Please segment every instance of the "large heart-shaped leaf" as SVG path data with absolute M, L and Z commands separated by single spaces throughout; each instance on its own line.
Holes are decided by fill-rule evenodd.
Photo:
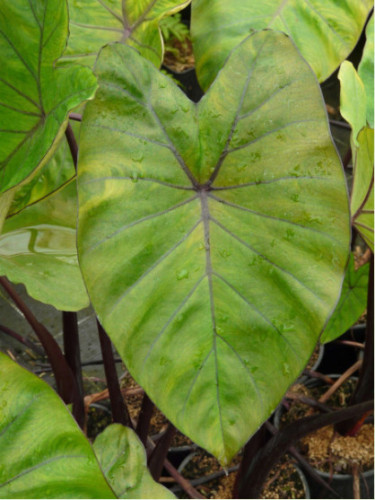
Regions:
M 374 128 L 374 17 L 373 14 L 366 28 L 366 42 L 362 58 L 358 68 L 358 73 L 364 84 L 366 90 L 367 100 L 367 121 L 371 128 Z
M 64 49 L 68 34 L 68 21 L 66 0 L 0 0 L 0 58 L 2 73 L 0 77 L 0 193 L 7 190 L 24 180 L 39 167 L 48 161 L 65 129 L 68 112 L 83 101 L 92 97 L 96 88 L 96 81 L 89 68 L 77 67 L 55 69 L 54 64 Z
M 324 106 L 316 78 L 288 38 L 282 33 L 263 31 L 247 38 L 233 53 L 209 91 L 196 106 L 170 80 L 130 48 L 117 43 L 102 50 L 95 68 L 101 84 L 95 101 L 87 105 L 82 125 L 78 183 L 79 193 L 79 220 L 78 243 L 81 267 L 94 308 L 136 381 L 142 385 L 155 403 L 179 429 L 226 463 L 275 408 L 287 388 L 305 366 L 338 296 L 347 259 L 349 240 L 348 202 L 342 169 L 330 136 Z
M 69 0 L 70 24 L 70 36 L 67 49 L 62 60 L 68 62 L 75 61 L 92 66 L 95 61 L 97 53 L 102 46 L 110 42 L 122 41 L 137 48 L 140 53 L 159 67 L 163 57 L 163 45 L 159 25 L 160 19 L 177 12 L 189 4 L 191 0 Z
M 334 71 L 353 49 L 361 33 L 368 14 L 374 3 L 370 0 L 267 0 L 260 1 L 245 0 L 194 0 L 192 7 L 192 22 L 191 26 L 198 79 L 203 89 L 207 89 L 224 63 L 230 51 L 253 30 L 265 28 L 278 29 L 289 34 L 318 77 L 319 81 L 323 81 Z
M 108 481 L 118 498 L 125 498 L 138 499 L 153 498 L 169 499 L 175 497 L 170 491 L 154 481 L 147 467 L 147 463 L 145 449 L 137 436 L 133 430 L 118 424 L 112 424 L 105 429 L 96 439 L 94 443 L 94 450 L 104 473 Z
M 355 270 L 354 256 L 351 254 L 344 280 L 340 299 L 334 312 L 329 320 L 320 340 L 323 344 L 334 340 L 343 334 L 347 330 L 353 326 L 357 321 L 366 308 L 369 270 L 369 264 L 366 264 Z
M 61 310 L 76 311 L 88 306 L 89 302 L 77 260 L 76 239 L 76 186 L 74 180 L 60 191 L 25 209 L 18 214 L 9 218 L 4 224 L 3 232 L 0 236 L 0 275 L 6 275 L 12 282 L 25 284 L 29 295 L 38 300 L 51 305 Z
M 19 366 L 0 351 L 0 498 L 116 498 L 102 473 L 91 446 L 70 414 L 67 408 L 56 394 L 46 383 Z
M 351 204 L 352 220 L 354 225 L 360 233 L 369 247 L 374 251 L 374 130 L 366 127 L 361 130 L 358 136 L 358 147 L 355 151 L 355 158 L 351 199 Z

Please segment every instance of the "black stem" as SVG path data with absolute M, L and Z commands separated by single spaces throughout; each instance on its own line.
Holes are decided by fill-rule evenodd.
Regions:
M 239 498 L 253 499 L 260 498 L 263 485 L 271 469 L 288 449 L 292 443 L 306 435 L 322 427 L 329 425 L 333 425 L 353 417 L 357 418 L 373 408 L 373 401 L 368 401 L 363 403 L 339 410 L 334 412 L 306 417 L 298 420 L 298 425 L 293 421 L 271 439 L 266 444 L 260 451 L 243 477 L 239 487 Z
M 34 331 L 42 345 L 46 353 L 52 368 L 56 380 L 57 392 L 66 404 L 72 403 L 76 396 L 77 392 L 76 384 L 71 370 L 59 346 L 51 334 L 43 324 L 39 323 L 33 314 L 5 277 L 0 277 L 0 283 L 20 310 Z
M 344 169 L 348 169 L 347 168 L 352 158 L 352 152 L 351 148 L 349 148 L 346 153 L 342 161 Z
M 9 328 L 4 325 L 0 325 L 0 330 L 4 333 L 10 336 L 19 342 L 23 344 L 33 350 L 36 355 L 44 357 L 45 356 L 45 352 L 30 340 L 27 338 L 22 336 L 16 332 Z
M 76 139 L 72 128 L 69 122 L 68 124 L 65 133 L 66 137 L 70 150 L 74 165 L 76 171 L 77 171 L 78 153 L 78 147 Z
M 83 429 L 85 424 L 84 396 L 80 352 L 79 335 L 78 330 L 77 313 L 73 312 L 64 312 L 62 313 L 63 319 L 63 337 L 65 358 L 72 371 L 77 387 L 77 396 L 73 402 L 73 415 L 80 427 Z
M 176 431 L 175 427 L 170 423 L 167 428 L 163 435 L 159 440 L 151 454 L 148 460 L 148 466 L 151 474 L 155 481 L 158 481 L 161 475 L 166 458 L 171 444 Z
M 243 456 L 241 461 L 239 470 L 237 474 L 233 488 L 232 494 L 233 498 L 239 498 L 240 491 L 240 486 L 243 480 L 244 476 L 251 466 L 251 464 L 257 454 L 265 445 L 269 439 L 269 433 L 267 429 L 266 423 L 264 423 L 258 430 L 250 439 L 244 447 Z
M 77 113 L 70 113 L 69 115 L 69 119 L 74 120 L 72 121 L 77 121 L 81 122 L 82 120 L 82 115 Z
M 103 358 L 105 372 L 111 405 L 113 421 L 127 426 L 132 427 L 131 420 L 121 392 L 115 364 L 111 341 L 98 320 L 97 319 L 97 324 L 101 349 Z
M 337 120 L 330 119 L 329 121 L 331 125 L 333 125 L 344 128 L 348 130 L 351 130 L 351 126 L 346 122 L 341 121 Z
M 148 434 L 150 425 L 150 421 L 152 417 L 154 409 L 154 405 L 145 392 L 144 394 L 140 411 L 136 428 L 136 432 L 139 438 L 146 448 Z
M 356 387 L 350 401 L 350 405 L 355 405 L 372 399 L 374 394 L 374 256 L 372 253 L 371 256 L 369 270 L 367 305 L 366 330 L 365 336 L 364 353 L 363 361 Z M 341 434 L 345 434 L 349 433 L 357 423 L 358 419 L 356 416 L 337 425 L 336 428 Z

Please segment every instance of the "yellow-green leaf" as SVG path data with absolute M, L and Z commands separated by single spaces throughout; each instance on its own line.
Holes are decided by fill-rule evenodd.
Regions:
M 93 306 L 131 373 L 175 426 L 226 464 L 276 407 L 286 390 L 303 369 L 338 298 L 348 256 L 350 225 L 344 173 L 330 136 L 325 109 L 316 77 L 285 34 L 265 30 L 250 36 L 234 50 L 212 86 L 198 104 L 192 103 L 173 82 L 131 48 L 117 43 L 101 50 L 96 67 L 100 87 L 96 99 L 86 106 L 82 124 L 78 180 L 79 204 L 78 247 L 82 271 Z

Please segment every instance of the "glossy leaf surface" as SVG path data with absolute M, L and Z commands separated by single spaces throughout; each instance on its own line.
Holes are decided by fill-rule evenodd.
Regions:
M 207 89 L 224 63 L 230 51 L 253 30 L 268 28 L 282 31 L 290 35 L 303 56 L 314 70 L 319 80 L 324 81 L 352 51 L 360 35 L 367 17 L 373 5 L 372 0 L 266 0 L 260 1 L 246 0 L 194 0 L 192 7 L 192 22 L 191 26 L 198 79 L 203 89 Z
M 38 300 L 52 305 L 58 309 L 68 311 L 76 311 L 88 306 L 89 302 L 77 260 L 76 239 L 76 187 L 75 182 L 71 182 L 62 190 L 36 204 L 29 207 L 5 221 L 3 232 L 0 236 L 0 275 L 6 275 L 13 283 L 23 283 L 26 287 L 29 295 Z
M 95 100 L 87 106 L 82 124 L 78 183 L 80 208 L 79 215 L 78 247 L 83 275 L 95 310 L 135 379 L 143 386 L 154 402 L 181 431 L 226 463 L 275 408 L 287 388 L 305 366 L 327 318 L 337 301 L 346 262 L 349 242 L 348 202 L 342 169 L 330 137 L 324 106 L 315 77 L 286 35 L 265 30 L 248 38 L 236 49 L 209 91 L 196 106 L 167 78 L 130 48 L 119 44 L 103 48 L 95 68 L 101 85 Z
M 67 113 L 83 101 L 92 97 L 96 88 L 96 81 L 89 68 L 77 67 L 55 69 L 54 63 L 64 50 L 68 34 L 67 6 L 65 1 L 57 0 L 0 0 L 0 61 L 2 70 L 0 80 L 0 192 L 5 191 L 21 182 L 50 158 L 66 126 Z
M 369 264 L 365 264 L 357 270 L 355 270 L 354 258 L 353 254 L 351 254 L 346 273 L 339 302 L 324 331 L 321 337 L 321 343 L 333 341 L 354 325 L 360 317 L 366 308 L 369 268 Z
M 358 68 L 358 73 L 364 84 L 366 90 L 367 100 L 366 104 L 367 110 L 367 121 L 371 128 L 374 128 L 374 17 L 373 14 L 366 28 L 366 42 L 362 58 Z
M 119 424 L 112 424 L 105 429 L 96 439 L 94 443 L 94 450 L 103 472 L 113 490 L 116 494 L 117 498 L 132 499 L 145 499 L 150 498 L 155 499 L 159 498 L 164 499 L 176 498 L 171 492 L 158 483 L 154 481 L 147 467 L 146 453 L 142 444 L 133 430 Z
M 351 205 L 352 219 L 355 226 L 362 236 L 369 247 L 374 251 L 374 130 L 366 127 L 358 134 L 358 148 L 355 152 L 354 176 L 351 198 Z
M 110 42 L 121 41 L 133 46 L 145 57 L 153 62 L 156 66 L 160 66 L 163 56 L 163 45 L 158 23 L 161 18 L 179 11 L 191 2 L 188 0 L 80 0 L 69 0 L 70 24 L 70 36 L 67 49 L 62 60 L 69 62 L 77 61 L 82 64 L 93 66 L 98 52 L 102 46 Z
M 66 138 L 62 139 L 55 153 L 52 157 L 28 183 L 17 189 L 9 211 L 9 215 L 16 214 L 26 207 L 35 203 L 49 195 L 67 183 L 75 177 L 75 169 L 72 158 Z
M 367 99 L 365 86 L 362 81 L 352 63 L 348 61 L 344 61 L 341 66 L 338 75 L 340 82 L 340 113 L 348 122 L 351 126 L 352 130 L 351 139 L 353 154 L 355 154 L 355 149 L 358 148 L 358 135 L 360 131 L 366 124 L 366 103 Z
M 12 361 L 4 354 L 0 353 L 0 498 L 116 498 L 104 477 L 91 446 L 61 400 L 47 384 Z

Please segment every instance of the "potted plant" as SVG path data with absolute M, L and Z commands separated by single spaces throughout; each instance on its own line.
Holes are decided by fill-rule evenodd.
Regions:
M 198 76 L 207 94 L 195 105 L 159 69 L 163 52 L 159 20 L 185 7 L 188 2 L 92 2 L 84 8 L 76 1 L 64 2 L 19 0 L 2 4 L 0 50 L 5 77 L 0 79 L 2 98 L 0 201 L 0 272 L 14 282 L 24 282 L 30 294 L 63 310 L 65 354 L 4 277 L 0 283 L 22 312 L 44 348 L 55 376 L 57 392 L 82 429 L 86 427 L 76 311 L 91 302 L 95 311 L 114 424 L 103 430 L 92 448 L 56 396 L 2 354 L 0 362 L 2 390 L 1 459 L 6 460 L 0 490 L 5 497 L 127 496 L 167 495 L 149 478 L 141 445 L 130 428 L 134 427 L 147 452 L 148 468 L 154 480 L 159 480 L 163 465 L 191 496 L 200 496 L 166 458 L 176 427 L 227 465 L 247 441 L 236 490 L 239 496 L 258 497 L 267 472 L 294 439 L 321 425 L 357 419 L 371 407 L 371 402 L 354 401 L 350 409 L 300 420 L 297 430 L 290 428 L 268 440 L 265 423 L 292 382 L 301 374 L 337 301 L 348 257 L 350 226 L 347 190 L 342 167 L 331 139 L 325 108 L 316 76 L 295 46 L 302 35 L 298 28 L 282 32 L 264 28 L 280 28 L 280 19 L 298 17 L 299 11 L 286 5 L 264 13 L 269 22 L 266 26 L 249 26 L 232 40 L 224 29 L 219 54 L 211 54 L 202 35 L 208 3 L 195 1 L 191 25 Z M 337 23 L 349 41 L 342 45 L 327 27 L 319 46 L 330 46 L 327 68 L 313 67 L 321 81 L 345 58 L 354 45 L 371 6 L 366 0 L 348 3 Z M 111 340 L 131 374 L 146 392 L 137 421 L 130 415 L 115 371 Z M 64 134 L 78 175 L 71 180 L 71 165 L 62 178 L 52 174 L 57 166 L 49 162 Z M 357 228 L 367 226 L 370 183 L 360 182 L 352 200 Z M 157 443 L 149 440 L 148 431 L 154 402 L 171 422 Z M 370 131 L 355 134 L 358 162 L 370 170 L 367 158 Z M 50 442 L 48 408 L 56 407 L 63 433 Z M 81 105 L 85 111 L 71 115 L 81 123 L 78 141 L 67 115 Z M 42 174 L 49 181 L 41 196 L 30 183 Z M 30 452 L 21 459 L 24 434 L 30 437 Z M 307 25 L 314 26 L 318 15 L 309 8 Z M 59 469 L 72 480 L 62 486 Z M 323 14 L 323 25 L 332 24 L 332 16 Z M 314 54 L 303 54 L 312 65 Z M 355 11 L 355 22 L 346 22 Z M 222 12 L 210 3 L 213 13 Z

